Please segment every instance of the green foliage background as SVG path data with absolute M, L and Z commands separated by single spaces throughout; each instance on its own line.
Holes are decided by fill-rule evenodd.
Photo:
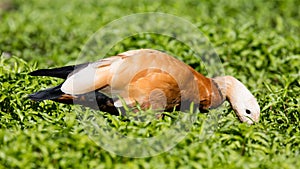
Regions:
M 194 0 L 180 1 L 173 0 L 167 1 L 134 1 L 118 0 L 114 1 L 46 0 L 42 1 L 34 0 L 0 0 L 0 7 L 0 114 L 0 168 L 187 168 L 296 168 L 300 168 L 300 115 L 299 111 L 300 99 L 299 77 L 300 53 L 300 4 L 298 0 L 252 1 L 240 0 L 198 1 Z M 208 115 L 199 114 L 198 119 L 185 139 L 169 151 L 153 157 L 143 158 L 131 158 L 123 157 L 107 152 L 90 140 L 79 123 L 77 115 L 73 111 L 72 106 L 59 104 L 48 101 L 38 103 L 27 100 L 27 95 L 38 90 L 58 84 L 60 80 L 42 77 L 43 78 L 29 77 L 27 73 L 38 68 L 57 67 L 72 63 L 77 57 L 89 36 L 106 24 L 118 18 L 129 14 L 149 11 L 170 13 L 186 19 L 195 24 L 208 38 L 215 48 L 224 66 L 226 74 L 234 76 L 242 81 L 257 97 L 262 110 L 260 123 L 252 126 L 239 123 L 229 106 L 218 119 L 215 131 L 208 139 L 201 140 L 202 119 L 208 118 Z M 160 37 L 153 36 L 147 37 L 139 36 L 113 49 L 112 53 L 122 52 L 128 49 L 150 47 L 157 48 L 169 46 L 171 41 Z M 139 123 L 125 121 L 121 118 L 102 113 L 108 120 L 112 121 L 118 131 L 123 126 L 129 127 L 129 131 L 143 131 L 145 135 L 152 130 L 156 130 L 158 123 L 164 127 L 169 127 L 169 120 L 152 122 L 146 131 Z M 178 53 L 182 60 L 201 71 L 201 64 L 189 57 L 189 51 L 178 44 L 174 44 Z

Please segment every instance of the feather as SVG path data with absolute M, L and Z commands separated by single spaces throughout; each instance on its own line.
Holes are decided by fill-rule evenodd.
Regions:
M 40 69 L 29 73 L 29 75 L 34 76 L 47 76 L 60 78 L 65 79 L 69 76 L 68 75 L 76 69 L 77 70 L 79 70 L 89 65 L 89 63 L 83 63 L 85 64 L 74 65 L 57 68 L 49 69 Z

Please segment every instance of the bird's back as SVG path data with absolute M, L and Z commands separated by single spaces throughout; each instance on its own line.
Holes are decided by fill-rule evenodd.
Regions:
M 210 80 L 192 69 L 192 68 L 182 62 L 167 54 L 159 51 L 148 49 L 143 49 L 139 50 L 133 50 L 117 55 L 118 59 L 114 57 L 114 61 L 110 66 L 111 74 L 111 78 L 108 84 L 110 92 L 114 95 L 120 95 L 129 105 L 138 102 L 146 107 L 151 106 L 155 108 L 163 107 L 167 109 L 174 107 L 185 101 L 207 104 L 203 107 L 209 107 L 210 101 Z

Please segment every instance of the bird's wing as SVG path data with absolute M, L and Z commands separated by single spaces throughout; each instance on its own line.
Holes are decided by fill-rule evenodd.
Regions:
M 73 95 L 83 94 L 86 93 L 100 89 L 108 85 L 114 72 L 114 70 L 122 61 L 122 57 L 116 56 L 112 56 L 114 57 L 111 57 L 99 60 L 99 61 L 88 64 L 87 66 L 83 68 L 78 70 L 74 70 L 68 77 L 62 85 L 61 90 L 65 93 Z

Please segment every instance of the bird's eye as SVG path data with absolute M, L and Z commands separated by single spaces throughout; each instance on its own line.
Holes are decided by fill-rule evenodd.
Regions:
M 246 108 L 246 113 L 249 114 L 251 114 L 251 111 L 247 109 Z

